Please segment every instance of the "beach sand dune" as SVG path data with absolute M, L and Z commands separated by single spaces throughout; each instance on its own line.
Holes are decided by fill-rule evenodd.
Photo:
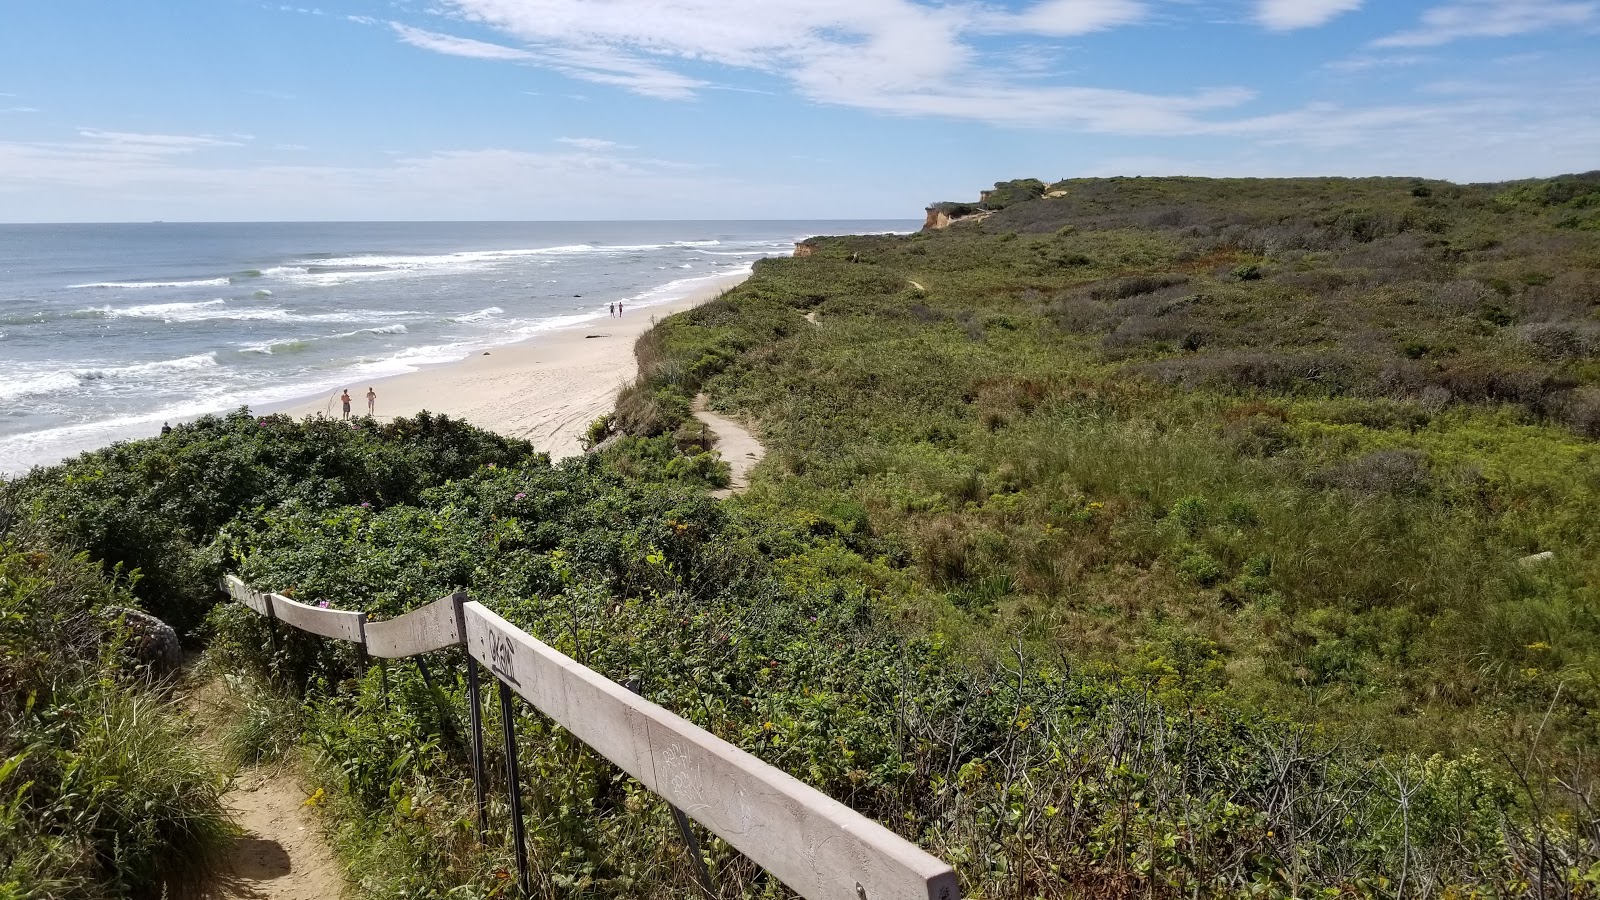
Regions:
M 487 347 L 458 362 L 425 367 L 415 372 L 348 385 L 354 415 L 365 414 L 367 388 L 376 389 L 376 417 L 381 421 L 426 410 L 459 418 L 490 431 L 527 440 L 556 459 L 582 453 L 581 439 L 591 421 L 612 410 L 618 390 L 637 376 L 633 347 L 637 338 L 660 319 L 714 298 L 748 277 L 743 273 L 717 281 L 681 300 L 640 308 L 629 308 L 621 318 L 605 318 L 548 333 L 525 342 Z M 266 410 L 296 416 L 341 415 L 337 391 Z

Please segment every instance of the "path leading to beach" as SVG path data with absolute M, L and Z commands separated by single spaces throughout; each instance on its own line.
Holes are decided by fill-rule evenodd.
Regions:
M 717 435 L 716 449 L 731 467 L 730 487 L 712 492 L 714 496 L 725 497 L 742 492 L 748 488 L 748 472 L 765 454 L 765 447 L 740 423 L 720 415 L 709 408 L 707 395 L 702 394 L 695 397 L 693 409 L 697 417 Z
M 345 883 L 340 868 L 307 801 L 308 794 L 288 767 L 263 765 L 242 769 L 233 776 L 221 800 L 241 830 L 218 876 L 200 888 L 199 900 L 336 900 L 344 894 Z M 219 678 L 195 684 L 184 703 L 199 726 L 198 743 L 217 758 L 223 757 L 222 724 L 232 719 L 231 704 L 235 702 L 225 681 Z
M 305 805 L 307 794 L 291 774 L 278 770 L 259 768 L 240 773 L 223 800 L 244 832 L 230 854 L 224 873 L 203 894 L 204 900 L 335 900 L 343 894 L 344 884 L 336 859 L 322 838 L 318 824 Z

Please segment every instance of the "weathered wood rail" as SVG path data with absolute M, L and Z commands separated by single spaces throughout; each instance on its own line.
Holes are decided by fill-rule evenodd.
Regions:
M 221 589 L 259 614 L 310 633 L 360 644 L 369 656 L 388 659 L 408 657 L 459 645 L 467 650 L 474 762 L 481 816 L 484 780 L 476 662 L 485 665 L 500 684 L 502 711 L 509 712 L 512 691 L 683 813 L 694 819 L 808 900 L 959 900 L 959 885 L 949 866 L 873 820 L 549 647 L 460 592 L 389 621 L 371 622 L 361 613 L 319 608 L 255 589 L 231 574 L 222 580 Z M 504 715 L 515 842 L 527 892 L 525 855 L 511 715 Z M 699 868 L 691 831 L 679 820 Z M 708 892 L 712 889 L 703 871 L 696 878 Z

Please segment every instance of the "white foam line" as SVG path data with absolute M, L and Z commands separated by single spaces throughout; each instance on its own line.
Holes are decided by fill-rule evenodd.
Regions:
M 131 289 L 198 286 L 219 286 L 231 284 L 231 280 L 227 277 L 180 281 L 126 282 L 104 282 L 70 285 L 69 288 L 124 289 Z

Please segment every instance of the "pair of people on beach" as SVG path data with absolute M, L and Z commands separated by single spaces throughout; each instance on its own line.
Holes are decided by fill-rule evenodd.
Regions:
M 349 393 L 348 389 L 344 389 L 340 398 L 342 405 L 343 419 L 348 420 L 351 413 L 352 399 Z M 374 414 L 375 408 L 376 393 L 374 388 L 370 386 L 366 396 L 367 402 L 367 414 L 369 417 Z
M 621 317 L 623 310 L 623 302 L 614 302 L 608 305 L 609 314 L 614 317 Z

